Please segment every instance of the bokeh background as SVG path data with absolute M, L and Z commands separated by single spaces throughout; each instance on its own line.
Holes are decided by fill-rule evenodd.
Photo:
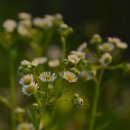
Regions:
M 0 0 L 0 27 L 4 20 L 9 18 L 13 19 L 17 19 L 17 14 L 20 12 L 27 12 L 31 13 L 34 17 L 37 16 L 43 16 L 46 14 L 50 14 L 61 13 L 64 17 L 65 22 L 74 28 L 74 33 L 70 39 L 72 44 L 67 46 L 73 49 L 84 41 L 89 41 L 92 34 L 99 33 L 105 38 L 109 36 L 113 36 L 120 37 L 121 39 L 129 44 L 130 40 L 130 6 L 129 1 L 125 0 Z M 130 76 L 123 74 L 123 72 L 114 71 L 108 75 L 113 75 L 113 77 L 106 75 L 109 73 L 106 73 L 104 80 L 108 79 L 112 81 L 106 85 L 110 86 L 104 91 L 104 95 L 101 97 L 100 108 L 105 116 L 98 121 L 98 123 L 110 119 L 108 123 L 112 124 L 108 127 L 108 130 L 130 130 L 130 124 L 129 126 L 130 116 Z M 9 86 L 8 65 L 8 55 L 6 50 L 0 46 L 0 95 L 9 96 L 9 90 L 5 91 L 5 87 Z M 0 122 L 6 125 L 9 123 L 9 115 L 8 111 L 5 107 L 0 104 Z M 119 57 L 121 62 L 123 60 L 126 61 L 130 61 L 130 46 L 123 54 L 123 56 Z M 4 130 L 1 127 L 0 125 L 0 130 Z M 101 116 L 100 114 L 99 112 L 99 116 Z

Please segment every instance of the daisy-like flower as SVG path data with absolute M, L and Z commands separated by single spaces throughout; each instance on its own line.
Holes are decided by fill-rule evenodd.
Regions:
M 100 44 L 102 41 L 102 39 L 100 35 L 98 34 L 94 34 L 90 42 L 93 44 Z
M 6 32 L 10 32 L 10 33 L 14 31 L 17 25 L 17 23 L 13 20 L 10 19 L 6 20 L 3 24 L 3 26 Z
M 31 123 L 27 123 L 23 122 L 24 123 L 20 123 L 17 127 L 17 130 L 35 130 L 32 124 Z
M 58 67 L 60 64 L 60 60 L 58 59 L 52 59 L 54 60 L 50 60 L 48 63 L 49 67 L 53 67 L 51 68 Z
M 84 42 L 78 47 L 77 51 L 81 51 L 81 52 L 85 49 L 87 48 L 87 44 L 88 43 Z
M 29 75 L 26 75 L 22 78 L 20 80 L 20 84 L 24 85 L 28 85 L 32 83 L 34 80 L 34 78 L 32 74 L 27 74 Z
M 82 79 L 83 78 L 85 80 L 89 80 L 93 79 L 96 74 L 96 71 L 95 70 L 87 71 L 83 71 L 85 70 L 81 71 L 80 75 Z
M 68 59 L 71 63 L 75 64 L 79 63 L 80 59 L 77 55 L 73 54 L 69 55 L 68 54 Z
M 18 14 L 18 18 L 22 20 L 29 19 L 31 19 L 32 15 L 31 17 L 31 14 L 24 12 L 22 12 Z
M 23 84 L 22 89 L 23 94 L 30 96 L 32 94 L 39 88 L 38 84 L 34 82 L 30 82 L 32 83 L 28 85 L 24 85 Z
M 114 49 L 114 45 L 112 43 L 106 42 L 108 43 L 104 43 L 100 45 L 99 44 L 99 48 L 101 51 L 108 52 L 112 51 Z
M 78 78 L 77 77 L 75 74 L 69 71 L 65 71 L 63 74 L 63 78 L 67 80 L 67 81 L 71 83 L 72 82 L 76 82 Z
M 43 18 L 37 17 L 33 19 L 33 25 L 37 27 L 42 27 L 43 25 Z
M 38 57 L 32 60 L 34 61 L 31 62 L 33 66 L 37 66 L 43 64 L 47 62 L 47 58 L 45 57 Z
M 55 73 L 47 72 L 48 71 L 41 73 L 39 77 L 43 82 L 53 82 L 56 78 L 57 77 Z
M 85 59 L 85 53 L 80 51 L 77 51 L 76 50 L 75 55 L 77 55 L 77 56 L 81 61 L 81 59 Z
M 29 29 L 24 26 L 25 25 L 19 24 L 17 28 L 18 35 L 19 34 L 23 36 L 29 36 L 30 34 L 29 30 L 27 30 Z
M 22 60 L 24 61 L 21 61 L 20 65 L 23 67 L 31 68 L 32 66 L 31 62 L 26 60 Z
M 118 48 L 123 49 L 127 49 L 128 48 L 128 44 L 124 42 L 122 42 L 119 38 L 113 37 L 114 38 L 110 37 L 108 38 L 108 42 L 109 42 L 117 46 Z
M 112 61 L 112 57 L 109 53 L 104 53 L 101 57 L 100 59 L 100 63 L 104 66 L 108 66 Z

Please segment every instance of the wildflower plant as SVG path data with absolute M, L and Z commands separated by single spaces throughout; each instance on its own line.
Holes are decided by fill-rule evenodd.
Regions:
M 96 122 L 98 104 L 100 95 L 102 94 L 102 81 L 106 70 L 110 70 L 121 69 L 126 71 L 130 71 L 130 67 L 129 63 L 122 63 L 116 64 L 112 61 L 116 58 L 115 55 L 116 50 L 127 49 L 128 44 L 115 37 L 108 37 L 105 42 L 99 34 L 95 34 L 88 43 L 84 42 L 75 50 L 68 52 L 66 48 L 67 44 L 67 38 L 74 30 L 65 23 L 64 23 L 62 15 L 58 14 L 52 15 L 46 15 L 42 18 L 38 17 L 34 18 L 28 13 L 23 12 L 18 15 L 19 22 L 12 20 L 6 20 L 3 25 L 3 32 L 0 33 L 0 41 L 1 45 L 11 52 L 10 71 L 11 97 L 12 125 L 12 130 L 21 130 L 25 129 L 30 130 L 60 130 L 64 128 L 53 119 L 56 117 L 56 110 L 58 110 L 59 104 L 61 102 L 65 104 L 70 103 L 72 109 L 84 107 L 89 102 L 84 101 L 84 97 L 88 98 L 86 94 L 82 97 L 78 94 L 82 92 L 82 82 L 88 83 L 86 82 L 92 81 L 95 87 L 93 91 L 94 91 L 92 104 L 89 108 L 91 112 L 89 120 L 84 129 L 95 130 L 97 127 L 95 122 Z M 17 109 L 15 101 L 16 100 L 15 85 L 15 73 L 14 64 L 15 56 L 17 56 L 18 52 L 15 48 L 19 46 L 17 42 L 21 40 L 30 44 L 28 47 L 33 49 L 36 56 L 31 58 L 26 56 L 24 60 L 20 62 L 18 69 L 18 76 L 20 76 L 19 82 L 21 89 L 21 93 L 28 99 L 33 97 L 33 102 L 24 109 Z M 58 34 L 62 48 L 61 53 L 55 53 L 56 57 L 51 50 L 52 57 L 47 56 L 45 52 L 49 44 L 53 38 L 54 34 Z M 66 122 L 62 122 L 63 126 L 64 126 Z M 58 57 L 57 54 L 61 54 Z M 18 123 L 16 128 L 16 122 Z M 2 44 L 5 42 L 6 44 Z

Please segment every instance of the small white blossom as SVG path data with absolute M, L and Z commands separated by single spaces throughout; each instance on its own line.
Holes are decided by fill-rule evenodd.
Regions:
M 24 61 L 21 61 L 20 65 L 23 67 L 31 68 L 32 66 L 31 62 L 26 60 L 22 60 Z
M 99 48 L 101 51 L 108 52 L 112 51 L 114 49 L 114 45 L 112 43 L 106 42 L 108 43 L 104 43 L 100 45 L 99 44 Z
M 32 25 L 32 23 L 30 19 L 24 19 L 26 20 L 21 20 L 19 23 L 19 25 L 21 25 L 27 28 L 30 28 Z
M 43 64 L 47 62 L 47 58 L 45 57 L 38 57 L 34 59 L 33 58 L 32 64 L 33 66 L 37 66 Z
M 53 82 L 56 78 L 57 77 L 55 73 L 47 72 L 48 71 L 41 73 L 39 77 L 43 82 Z
M 100 59 L 100 63 L 104 66 L 108 66 L 112 61 L 112 57 L 109 53 L 104 53 L 101 57 Z
M 75 74 L 69 71 L 65 71 L 63 74 L 63 78 L 67 80 L 67 81 L 71 83 L 72 82 L 76 82 L 78 78 L 77 77 Z
M 17 126 L 17 130 L 35 130 L 32 124 L 30 123 L 23 123 L 25 122 L 21 123 Z
M 61 49 L 57 46 L 52 45 L 48 47 L 47 52 L 47 56 L 52 59 L 61 58 L 62 54 L 62 53 Z
M 22 78 L 20 80 L 20 84 L 24 85 L 28 85 L 32 83 L 34 79 L 33 75 L 31 74 L 27 74 L 29 75 L 26 75 Z
M 6 32 L 10 32 L 10 33 L 14 31 L 17 25 L 17 23 L 13 20 L 10 19 L 6 20 L 3 24 L 3 26 Z
M 16 113 L 25 113 L 25 109 L 24 109 L 20 107 L 16 107 L 15 112 Z
M 87 71 L 83 70 L 83 72 L 82 70 L 80 74 L 81 78 L 83 78 L 85 80 L 89 80 L 93 79 L 96 74 L 96 71 L 95 70 Z
M 49 67 L 53 67 L 51 68 L 58 67 L 60 64 L 60 60 L 58 59 L 52 59 L 54 60 L 50 60 L 48 63 Z
M 39 88 L 38 84 L 34 82 L 30 82 L 32 83 L 28 85 L 24 85 L 23 84 L 22 89 L 23 94 L 30 96 L 32 94 Z
M 30 34 L 29 30 L 27 30 L 29 29 L 24 26 L 25 25 L 19 24 L 17 28 L 18 35 L 19 34 L 23 36 L 29 36 Z
M 83 52 L 82 51 L 87 48 L 87 44 L 88 43 L 84 42 L 78 47 L 77 51 Z
M 21 12 L 20 14 L 19 12 L 18 18 L 23 20 L 27 19 L 31 19 L 32 15 L 31 17 L 31 14 L 25 12 Z
M 113 37 L 114 38 L 110 37 L 109 36 L 108 40 L 111 44 L 112 43 L 118 47 L 118 48 L 123 49 L 127 49 L 128 48 L 128 44 L 124 42 L 122 42 L 119 38 Z
M 42 27 L 43 25 L 43 18 L 37 17 L 33 19 L 33 25 L 37 27 Z
M 80 59 L 77 55 L 73 54 L 69 55 L 68 54 L 68 59 L 71 63 L 75 64 L 79 63 Z
M 77 56 L 81 61 L 81 59 L 85 59 L 85 53 L 80 51 L 77 51 L 76 50 L 75 55 L 77 55 Z
M 43 18 L 38 18 L 40 17 L 34 18 L 33 23 L 33 25 L 37 27 L 41 27 L 47 29 L 48 29 L 54 26 L 53 25 L 54 20 L 53 16 L 49 15 L 47 15 Z

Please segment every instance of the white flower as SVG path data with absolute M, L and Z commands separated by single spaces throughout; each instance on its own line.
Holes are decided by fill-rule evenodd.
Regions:
M 109 53 L 105 53 L 101 56 L 100 61 L 100 63 L 104 66 L 105 66 L 109 65 L 112 61 L 112 57 Z
M 30 123 L 23 123 L 25 122 L 21 123 L 17 126 L 17 130 L 35 130 L 32 124 Z
M 24 26 L 25 25 L 19 24 L 17 28 L 17 31 L 20 35 L 25 36 L 29 36 L 30 34 L 29 30 L 27 30 L 29 29 Z
M 39 77 L 43 82 L 53 82 L 56 78 L 57 77 L 55 73 L 47 72 L 48 71 L 41 73 Z
M 43 25 L 43 18 L 42 18 L 37 17 L 33 19 L 33 25 L 37 27 L 42 27 Z
M 72 82 L 76 82 L 78 78 L 77 77 L 75 74 L 69 71 L 65 71 L 63 74 L 63 78 L 67 80 L 67 81 L 71 83 Z
M 79 63 L 80 60 L 78 56 L 74 54 L 70 54 L 72 55 L 68 55 L 68 59 L 71 63 L 75 64 Z
M 25 12 L 21 12 L 20 14 L 19 12 L 18 18 L 23 20 L 27 19 L 31 19 L 32 15 L 31 17 L 31 14 Z
M 110 37 L 108 39 L 109 42 L 115 44 L 118 48 L 123 49 L 127 49 L 128 48 L 128 44 L 124 42 L 122 42 L 119 38 L 113 37 L 114 38 Z
M 81 71 L 80 75 L 82 79 L 83 78 L 85 80 L 89 80 L 94 79 L 92 78 L 96 75 L 96 71 L 95 70 L 87 71 L 83 71 L 85 70 Z
M 47 56 L 52 59 L 61 58 L 62 54 L 61 49 L 57 46 L 52 45 L 48 47 L 47 52 Z
M 14 31 L 17 25 L 17 23 L 13 20 L 10 19 L 6 20 L 3 24 L 3 26 L 6 32 L 10 32 L 10 33 Z
M 51 68 L 55 67 L 58 67 L 60 64 L 60 60 L 58 59 L 52 59 L 54 60 L 50 60 L 48 63 L 49 67 L 53 67 Z
M 84 42 L 78 47 L 77 51 L 81 51 L 81 52 L 85 49 L 87 48 L 87 44 L 88 43 Z
M 108 52 L 112 51 L 114 49 L 114 45 L 112 43 L 106 42 L 108 43 L 104 43 L 100 45 L 99 44 L 99 48 L 101 51 Z
M 32 66 L 31 62 L 26 60 L 22 60 L 24 61 L 21 61 L 20 65 L 24 67 L 26 67 L 31 68 Z
M 24 109 L 20 107 L 16 107 L 15 112 L 16 113 L 25 113 L 25 109 Z
M 19 23 L 19 25 L 23 26 L 27 28 L 30 28 L 32 25 L 32 23 L 30 19 L 24 19 L 26 20 L 21 20 Z
M 75 54 L 76 56 L 77 54 L 77 56 L 80 60 L 85 58 L 85 53 L 80 51 L 76 51 Z
M 22 78 L 20 80 L 20 84 L 24 85 L 28 85 L 32 83 L 34 79 L 33 75 L 31 74 L 27 74 L 29 75 L 26 75 Z
M 32 64 L 33 66 L 37 66 L 43 64 L 47 62 L 47 58 L 45 57 L 38 57 L 34 59 L 33 58 Z
M 30 96 L 32 94 L 39 88 L 38 84 L 34 82 L 30 82 L 32 83 L 28 85 L 24 85 L 23 84 L 22 89 L 23 94 Z
M 54 20 L 53 16 L 49 15 L 47 15 L 43 18 L 39 18 L 39 17 L 34 18 L 33 23 L 34 26 L 38 27 L 42 27 L 48 29 L 54 26 L 53 25 Z

